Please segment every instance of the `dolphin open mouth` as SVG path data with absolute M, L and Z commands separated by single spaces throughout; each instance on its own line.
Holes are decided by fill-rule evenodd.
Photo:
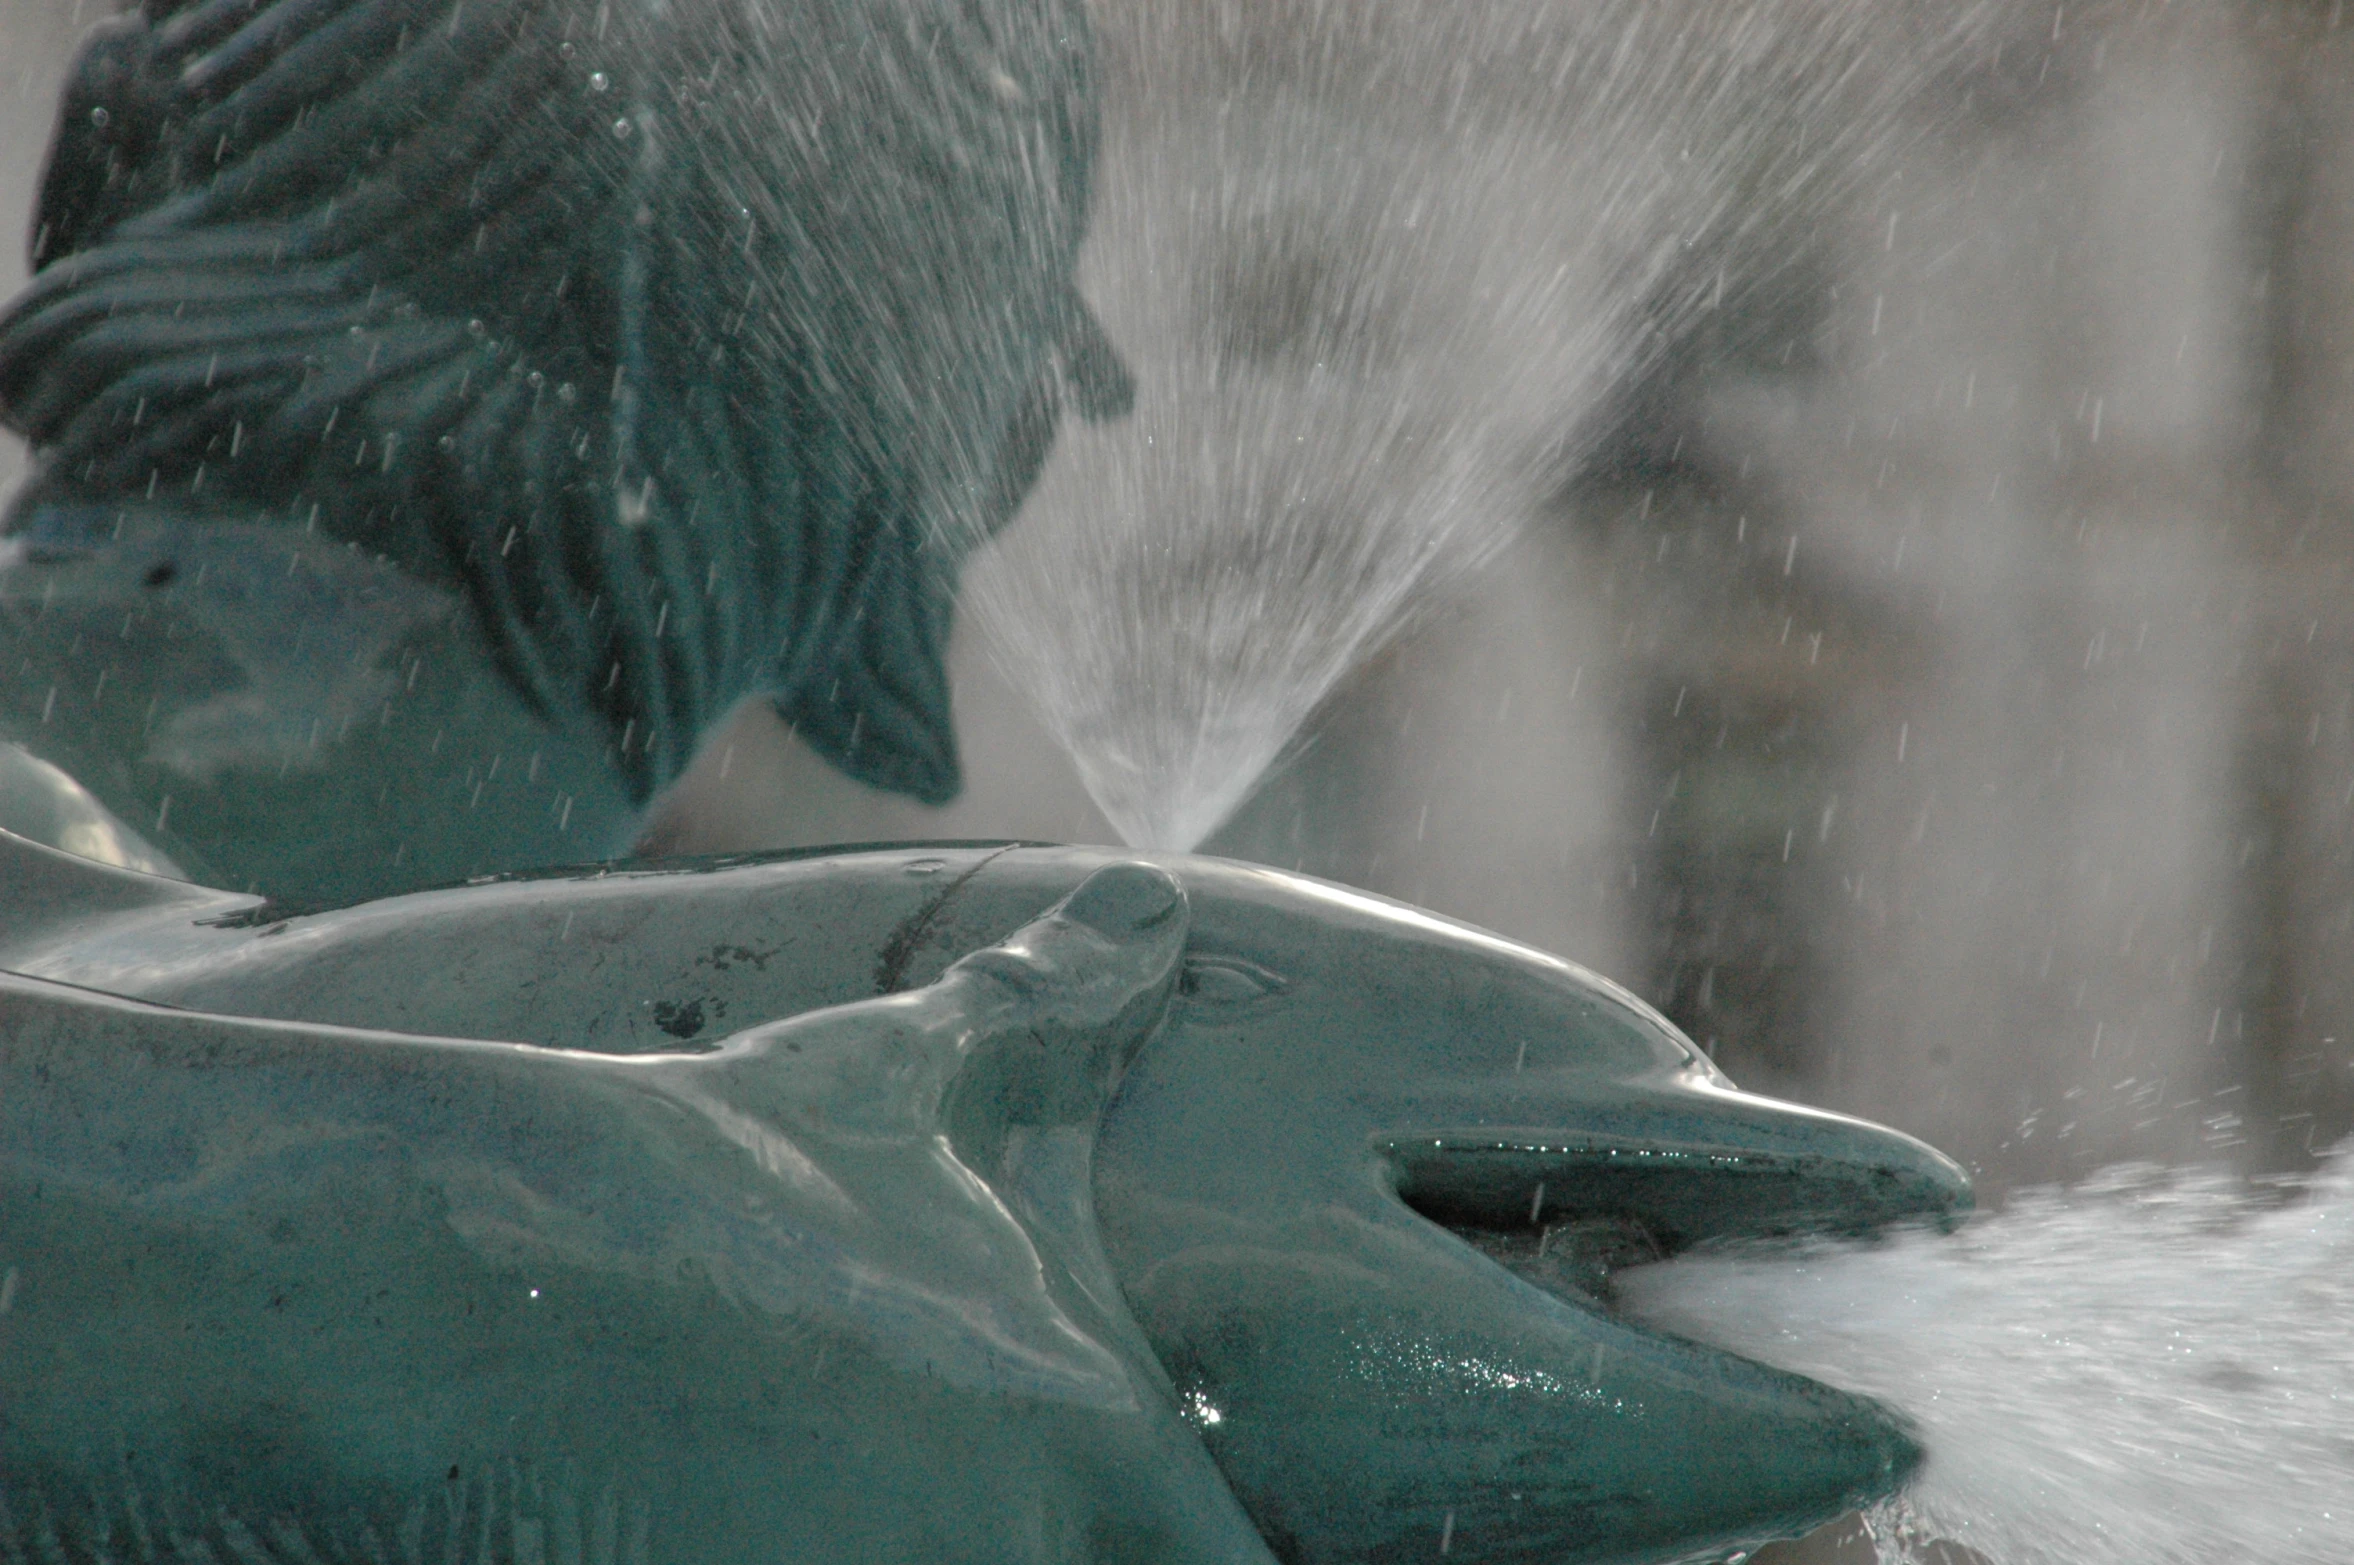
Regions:
M 1658 1104 L 1591 1105 L 1613 1129 L 1469 1127 L 1378 1137 L 1373 1147 L 1394 1203 L 1361 1203 L 1355 1224 L 1308 1218 L 1256 1243 L 1207 1245 L 1159 1259 L 1131 1292 L 1187 1392 L 1218 1421 L 1203 1434 L 1278 1552 L 1299 1559 L 1381 1559 L 1434 1528 L 1452 1557 L 1622 1562 L 1726 1558 L 1805 1531 L 1903 1486 L 1925 1458 L 1908 1426 L 1877 1404 L 1630 1321 L 1615 1309 L 1612 1274 L 1715 1241 L 1817 1233 L 1859 1234 L 1914 1223 L 1950 1226 L 1970 1204 L 1966 1179 L 1928 1148 L 1877 1127 L 1754 1098 L 1703 1078 L 1670 1089 L 1740 1117 L 1705 1141 L 1652 1124 Z M 1319 1471 L 1329 1484 L 1314 1503 L 1299 1498 Z M 1363 1280 L 1355 1301 L 1335 1306 L 1350 1274 Z
M 1918 1140 L 1852 1118 L 1738 1092 L 1670 1023 L 1620 988 L 1557 959 L 1417 911 L 1297 877 L 1191 860 L 1184 871 L 1196 910 L 1194 956 L 1264 975 L 1242 1000 L 1191 999 L 1131 1070 L 1098 1149 L 1097 1210 L 1129 1299 L 1185 1396 L 1202 1409 L 1202 1436 L 1278 1555 L 1299 1560 L 1371 1560 L 1445 1549 L 1449 1558 L 1613 1562 L 1721 1558 L 1800 1533 L 1899 1488 L 1923 1458 L 1909 1429 L 1869 1401 L 1620 1319 L 1609 1306 L 1612 1270 L 1716 1240 L 1953 1222 L 1971 1203 L 1964 1171 Z
M 1714 1243 L 1828 1234 L 1854 1237 L 1910 1226 L 1955 1227 L 1972 1206 L 1969 1185 L 1945 1159 L 1877 1127 L 1794 1109 L 1787 1132 L 1814 1140 L 1805 1150 L 1730 1137 L 1697 1142 L 1631 1128 L 1568 1135 L 1478 1127 L 1391 1138 L 1382 1144 L 1401 1202 L 1511 1274 L 1567 1305 L 1701 1363 L 1714 1356 L 1737 1373 L 1755 1366 L 1704 1343 L 1672 1338 L 1619 1310 L 1616 1274 Z M 1870 1404 L 1818 1387 L 1787 1389 L 1795 1401 L 1818 1391 L 1838 1410 L 1829 1428 L 1815 1431 L 1817 1452 L 1845 1447 L 1847 1470 L 1816 1473 L 1816 1502 L 1860 1505 L 1909 1481 L 1925 1459 L 1906 1424 Z M 1770 1115 L 1785 1107 L 1710 1083 L 1744 1110 Z M 1794 1505 L 1781 1523 L 1796 1531 L 1806 1513 Z M 1719 1541 L 1708 1557 L 1744 1551 Z M 1874 1431 L 1878 1439 L 1844 1440 L 1853 1431 Z
M 1823 1153 L 1763 1151 L 1731 1144 L 1666 1144 L 1625 1136 L 1588 1135 L 1549 1142 L 1532 1133 L 1506 1138 L 1485 1130 L 1391 1140 L 1383 1149 L 1397 1171 L 1398 1193 L 1404 1203 L 1533 1283 L 1610 1307 L 1610 1275 L 1623 1267 L 1650 1264 L 1714 1241 L 1813 1235 L 1859 1235 L 1916 1222 L 1951 1227 L 1961 1211 L 1947 1194 L 1885 1169 L 1864 1168 Z M 1525 1221 L 1508 1220 L 1525 1201 Z

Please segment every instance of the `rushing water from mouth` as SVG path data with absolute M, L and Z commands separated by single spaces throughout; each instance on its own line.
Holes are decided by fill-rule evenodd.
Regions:
M 1825 1243 L 1694 1256 L 1619 1274 L 1623 1305 L 1647 1323 L 1876 1397 L 1913 1420 L 1929 1456 L 1908 1492 L 1869 1518 L 1882 1565 L 1924 1565 L 1936 1539 L 1961 1543 L 1998 1565 L 2340 1565 L 2354 1554 L 2354 1151 L 2344 1150 L 2298 1189 L 2253 1189 L 2221 1173 L 2118 1169 L 2074 1190 L 2029 1192 L 1949 1237 L 1916 1232 L 1873 1244 Z

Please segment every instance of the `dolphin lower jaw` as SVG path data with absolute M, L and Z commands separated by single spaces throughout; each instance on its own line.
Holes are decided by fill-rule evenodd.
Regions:
M 1725 1557 L 1804 1532 L 1904 1484 L 1923 1459 L 1911 1432 L 1870 1401 L 1617 1320 L 1598 1304 L 1539 1290 L 1451 1238 L 1436 1247 L 1405 1231 L 1367 1242 L 1380 1223 L 1358 1225 L 1354 1256 L 1335 1255 L 1330 1229 L 1176 1258 L 1129 1293 L 1199 1435 L 1279 1558 L 1351 1562 L 1440 1553 L 1468 1560 L 1543 1560 L 1556 1565 L 1635 1565 Z

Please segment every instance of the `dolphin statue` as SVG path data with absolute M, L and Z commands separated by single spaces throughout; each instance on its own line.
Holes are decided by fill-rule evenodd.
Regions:
M 962 558 L 1013 515 L 1068 408 L 1101 419 L 1126 407 L 1127 374 L 1072 284 L 1096 135 L 1090 34 L 1079 0 L 143 0 L 96 28 L 65 88 L 32 230 L 33 283 L 0 316 L 0 419 L 31 441 L 38 465 L 0 519 L 0 637 L 15 675 L 0 692 L 0 736 L 28 745 L 202 878 L 335 901 L 621 849 L 648 798 L 682 771 L 705 733 L 743 701 L 767 700 L 815 750 L 861 781 L 938 804 L 960 786 L 944 656 Z
M 1971 1199 L 1959 1167 L 1893 1130 L 1739 1092 L 1661 1016 L 1603 978 L 1480 930 L 1297 874 L 1204 858 L 1024 844 L 923 844 L 525 874 L 318 912 L 95 864 L 0 836 L 0 882 L 22 913 L 0 940 L 0 1543 L 11 1558 L 333 1562 L 872 1560 L 1691 1561 L 1734 1557 L 1896 1489 L 1922 1458 L 1908 1431 L 1874 1403 L 1618 1319 L 1609 1303 L 1614 1268 L 1717 1238 L 1953 1221 Z

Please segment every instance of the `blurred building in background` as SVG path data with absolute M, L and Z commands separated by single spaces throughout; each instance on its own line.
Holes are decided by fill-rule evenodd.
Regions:
M 1635 632 L 1616 677 L 1632 965 L 1656 999 L 1743 1078 L 1901 1123 L 1983 1165 L 1995 1184 L 2062 1176 L 2121 1159 L 2230 1151 L 2264 1167 L 2294 1167 L 2349 1127 L 2354 899 L 2346 824 L 2354 803 L 2347 420 L 2354 358 L 2347 223 L 2354 218 L 2354 46 L 2333 6 L 2146 7 L 2055 50 L 2043 84 L 1896 168 L 1826 247 L 1811 336 L 1697 376 L 1613 479 L 1580 497 L 1578 527 Z
M 2354 1112 L 2354 607 L 2354 32 L 2332 3 L 2128 8 L 2070 27 L 1998 92 L 1955 104 L 1951 131 L 1897 165 L 1801 258 L 1779 296 L 1640 390 L 1608 459 L 1455 617 L 1399 648 L 1331 706 L 1314 741 L 1217 845 L 1339 876 L 1553 946 L 1632 981 L 1746 1084 L 1896 1122 L 1977 1163 L 1994 1191 L 2122 1160 L 2223 1154 L 2293 1168 L 2346 1132 Z
M 2354 1122 L 2354 163 L 2354 29 L 2335 0 L 2152 4 L 2053 10 L 2049 43 L 1946 105 L 1949 131 L 1894 165 L 1725 331 L 1634 390 L 1606 458 L 1487 576 L 1333 698 L 1292 759 L 1209 845 L 1409 899 L 1571 955 L 1653 998 L 1746 1085 L 1859 1112 L 1916 1132 L 1978 1165 L 1993 1190 L 2126 1159 L 2226 1154 L 2292 1168 Z M 1104 838 L 1075 775 L 968 637 L 957 655 L 969 791 L 940 812 L 860 793 L 755 714 L 719 736 L 657 820 L 655 839 L 675 850 L 951 835 Z M 86 16 L 69 0 L 0 0 L 0 211 L 27 211 L 59 75 Z M 0 252 L 0 288 L 21 279 L 22 245 Z

